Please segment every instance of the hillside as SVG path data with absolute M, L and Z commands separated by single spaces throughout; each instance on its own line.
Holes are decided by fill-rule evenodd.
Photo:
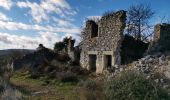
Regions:
M 27 54 L 34 52 L 34 50 L 22 49 L 9 49 L 5 50 L 0 50 L 0 56 L 1 62 L 2 60 L 8 58 L 6 59 L 13 58 L 22 57 Z
M 2 56 L 13 55 L 15 53 L 19 53 L 26 54 L 31 53 L 35 50 L 22 49 L 7 49 L 5 50 L 0 50 L 0 56 Z

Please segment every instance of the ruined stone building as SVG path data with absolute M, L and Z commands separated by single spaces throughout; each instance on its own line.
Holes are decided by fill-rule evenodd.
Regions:
M 55 51 L 56 52 L 61 55 L 64 55 L 69 57 L 71 63 L 72 62 L 79 64 L 79 62 L 80 56 L 79 58 L 80 54 L 80 51 L 78 47 L 79 46 L 74 46 L 75 42 L 75 41 L 76 40 L 71 37 L 65 37 L 62 41 L 56 42 L 54 49 Z
M 80 63 L 82 67 L 95 72 L 98 73 L 102 73 L 103 70 L 126 62 L 123 62 L 130 59 L 136 59 L 140 56 L 144 54 L 142 53 L 146 51 L 147 45 L 144 43 L 140 41 L 137 41 L 131 37 L 126 35 L 125 37 L 124 33 L 124 29 L 126 25 L 126 12 L 122 10 L 115 13 L 113 13 L 107 14 L 102 17 L 101 18 L 98 23 L 92 20 L 88 20 L 86 23 L 86 25 L 83 34 L 83 39 L 81 43 L 81 50 L 80 59 Z M 136 48 L 137 45 L 140 48 Z M 135 58 L 138 53 L 137 58 L 136 58 Z
M 164 24 L 157 24 L 154 29 L 154 33 L 153 42 L 152 41 L 149 47 L 148 52 L 149 54 L 156 53 L 160 52 L 161 53 L 168 51 L 170 51 L 170 24 L 162 23 Z

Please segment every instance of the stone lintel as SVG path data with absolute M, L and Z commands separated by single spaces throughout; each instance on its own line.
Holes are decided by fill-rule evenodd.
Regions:
M 97 55 L 98 53 L 98 51 L 88 51 L 88 54 L 92 54 Z
M 103 55 L 113 55 L 113 51 L 103 51 Z

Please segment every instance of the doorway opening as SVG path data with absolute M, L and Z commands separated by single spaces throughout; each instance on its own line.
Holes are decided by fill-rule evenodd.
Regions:
M 112 64 L 112 55 L 105 55 L 104 58 L 104 66 L 107 68 L 111 68 Z
M 89 62 L 90 70 L 94 72 L 96 71 L 96 65 L 97 55 L 91 54 L 89 56 Z

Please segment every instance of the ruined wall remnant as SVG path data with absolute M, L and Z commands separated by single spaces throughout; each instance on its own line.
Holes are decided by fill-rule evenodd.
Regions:
M 153 41 L 150 45 L 148 52 L 149 53 L 161 52 L 170 51 L 170 24 L 164 24 L 166 23 L 162 24 L 157 24 L 154 29 L 154 36 Z
M 169 39 L 170 37 L 170 24 L 169 24 L 163 23 L 165 24 L 159 24 L 155 26 L 154 34 L 155 32 L 154 37 L 154 42 L 166 42 L 165 39 Z
M 99 22 L 97 23 L 93 21 L 90 21 L 86 22 L 86 26 L 84 30 L 84 34 L 83 39 L 81 43 L 81 50 L 82 48 L 80 59 L 81 66 L 87 69 L 96 69 L 97 74 L 98 73 L 102 73 L 103 69 L 110 67 L 106 65 L 112 65 L 113 66 L 117 64 L 120 64 L 121 60 L 120 55 L 120 49 L 121 43 L 123 39 L 123 34 L 125 26 L 126 16 L 126 12 L 124 11 L 119 11 L 113 14 L 108 14 L 107 16 L 103 16 Z M 96 32 L 97 29 L 97 33 L 98 32 L 96 36 L 92 36 L 94 32 Z M 93 63 L 89 60 L 94 60 Z M 111 55 L 111 59 L 110 58 Z M 110 63 L 111 60 L 111 64 Z
M 78 46 L 74 47 L 75 40 L 71 38 L 69 38 L 67 47 L 67 51 L 69 58 L 70 56 L 71 61 L 78 64 L 80 59 L 79 54 L 80 56 L 80 51 Z
M 70 62 L 73 63 L 73 62 L 77 64 L 79 64 L 80 54 L 79 46 L 74 47 L 75 41 L 76 40 L 71 38 L 73 37 L 66 37 L 64 38 L 62 39 L 64 40 L 55 43 L 55 47 L 54 48 L 55 52 L 57 52 L 59 54 L 67 56 L 70 58 Z

